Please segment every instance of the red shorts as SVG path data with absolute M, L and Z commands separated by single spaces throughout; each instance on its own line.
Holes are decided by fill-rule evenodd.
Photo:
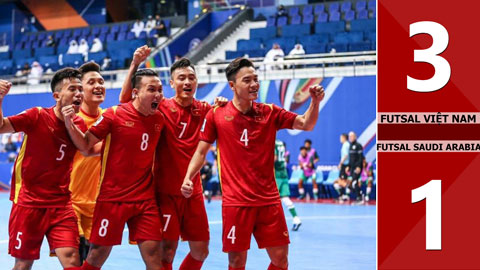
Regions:
M 222 235 L 223 247 L 223 252 L 241 252 L 250 249 L 251 236 L 253 232 L 259 248 L 273 247 L 285 245 L 290 243 L 288 230 L 285 219 L 281 202 L 277 204 L 264 206 L 247 207 L 239 206 L 222 206 L 223 231 Z
M 163 194 L 158 195 L 158 201 L 159 209 L 163 224 L 163 237 L 168 240 L 177 241 L 181 235 L 182 240 L 189 241 L 209 241 L 209 226 L 202 193 L 198 193 L 187 199 L 183 196 L 179 196 Z
M 107 202 L 101 201 L 97 202 L 95 207 L 91 234 L 90 238 L 90 242 L 97 245 L 106 246 L 120 245 L 126 222 L 129 229 L 129 238 L 133 241 L 140 242 L 148 240 L 162 241 L 162 235 L 161 228 L 162 226 L 155 200 L 151 200 L 135 202 Z
M 34 260 L 39 259 L 40 248 L 44 237 L 46 235 L 51 250 L 53 251 L 57 248 L 68 247 L 78 248 L 79 242 L 79 235 L 77 223 L 77 218 L 71 204 L 62 208 L 36 208 L 24 207 L 13 203 L 10 216 L 9 225 L 9 247 L 8 251 L 13 257 L 26 260 Z

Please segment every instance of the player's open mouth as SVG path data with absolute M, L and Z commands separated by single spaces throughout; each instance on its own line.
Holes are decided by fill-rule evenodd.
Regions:
M 254 91 L 249 91 L 250 94 L 257 93 L 258 93 L 258 90 L 252 90 Z
M 192 89 L 190 88 L 186 88 L 188 89 L 182 89 L 186 92 L 192 92 Z
M 96 90 L 92 92 L 93 94 L 99 97 L 103 97 L 104 94 L 102 90 Z
M 158 102 L 152 102 L 151 107 L 153 109 L 157 109 L 159 104 Z
M 81 100 L 76 100 L 71 103 L 76 106 L 80 106 L 82 102 Z

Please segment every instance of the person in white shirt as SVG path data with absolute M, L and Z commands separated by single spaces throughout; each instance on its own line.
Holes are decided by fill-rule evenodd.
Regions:
M 77 54 L 78 52 L 78 48 L 79 50 L 78 44 L 76 40 L 71 40 L 69 46 L 68 51 L 67 49 L 67 54 Z
M 144 31 L 144 22 L 138 19 L 137 19 L 133 26 L 131 30 L 131 32 L 134 32 L 135 36 L 138 38 L 141 32 Z
M 43 69 L 41 65 L 36 61 L 35 60 L 32 64 L 31 72 L 28 74 L 28 78 L 27 83 L 30 85 L 38 85 L 43 74 Z
M 83 55 L 85 61 L 87 61 L 88 58 L 89 46 L 86 40 L 85 39 L 81 39 L 80 42 L 80 44 L 78 48 L 78 53 Z
M 273 48 L 269 50 L 264 58 L 264 63 L 268 63 L 270 64 L 265 64 L 265 70 L 281 69 L 281 65 L 272 65 L 271 62 L 278 61 L 278 62 L 282 62 L 285 55 L 284 52 L 278 43 L 274 43 L 272 47 Z
M 99 38 L 95 38 L 93 41 L 92 47 L 90 48 L 90 52 L 93 53 L 94 53 L 98 52 L 103 51 L 103 45 Z
M 288 55 L 291 56 L 301 55 L 305 55 L 305 50 L 304 50 L 302 45 L 298 43 L 297 43 L 294 48 L 290 51 Z

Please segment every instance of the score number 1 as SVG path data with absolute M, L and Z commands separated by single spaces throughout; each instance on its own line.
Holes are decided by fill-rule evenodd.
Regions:
M 426 184 L 411 191 L 411 195 L 412 203 L 416 203 L 426 199 L 426 250 L 441 250 L 441 180 L 431 180 Z

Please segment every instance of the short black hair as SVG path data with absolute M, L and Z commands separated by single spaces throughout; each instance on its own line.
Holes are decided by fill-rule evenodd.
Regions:
M 50 88 L 51 86 L 51 91 L 54 92 L 58 91 L 57 86 L 66 78 L 76 78 L 80 80 L 82 75 L 81 75 L 80 71 L 74 68 L 68 67 L 67 67 L 57 71 L 54 75 L 51 81 Z
M 133 76 L 131 80 L 132 86 L 132 88 L 137 88 L 138 85 L 141 80 L 142 77 L 147 76 L 153 76 L 158 77 L 158 74 L 154 71 L 151 69 L 139 69 Z
M 340 135 L 346 139 L 348 139 L 348 134 L 347 133 L 343 133 Z
M 195 72 L 195 68 L 194 66 L 188 58 L 182 57 L 173 64 L 170 69 L 170 73 L 172 77 L 175 70 L 181 68 L 186 68 L 191 67 Z
M 78 68 L 79 72 L 80 71 L 82 77 L 82 79 L 84 75 L 89 72 L 95 72 L 100 73 L 100 66 L 96 63 L 92 61 L 85 63 Z
M 301 145 L 300 150 L 307 150 L 307 148 L 303 146 L 302 147 Z
M 246 67 L 251 67 L 255 68 L 253 62 L 248 59 L 243 57 L 240 57 L 235 59 L 229 64 L 225 70 L 226 76 L 228 81 L 234 81 L 236 75 L 241 68 Z
M 308 144 L 312 145 L 312 141 L 309 139 L 307 139 L 303 142 L 306 143 L 310 143 Z

